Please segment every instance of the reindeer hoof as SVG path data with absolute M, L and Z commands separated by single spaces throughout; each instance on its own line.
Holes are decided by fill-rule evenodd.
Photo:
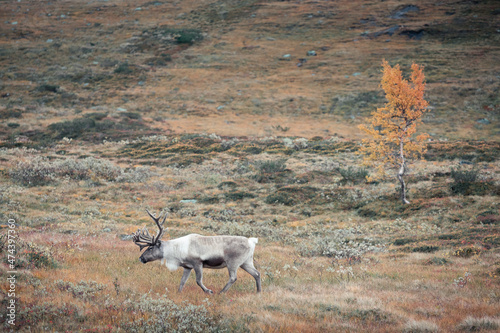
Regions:
M 214 292 L 212 290 L 208 289 L 205 291 L 207 294 L 213 294 Z

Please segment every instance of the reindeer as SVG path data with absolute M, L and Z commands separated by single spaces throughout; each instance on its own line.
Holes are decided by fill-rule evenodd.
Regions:
M 257 292 L 261 292 L 261 283 L 260 274 L 255 268 L 253 262 L 253 255 L 258 239 L 238 236 L 203 236 L 196 234 L 192 234 L 168 241 L 160 241 L 165 231 L 163 226 L 168 213 L 164 214 L 162 222 L 160 224 L 161 212 L 158 217 L 145 210 L 155 222 L 159 229 L 157 235 L 151 236 L 145 226 L 133 234 L 133 240 L 141 249 L 148 247 L 141 256 L 140 261 L 144 264 L 151 261 L 160 260 L 168 269 L 172 271 L 182 267 L 184 271 L 178 291 L 181 292 L 192 270 L 194 269 L 197 283 L 205 293 L 213 294 L 213 291 L 205 287 L 203 283 L 203 268 L 220 269 L 227 267 L 229 274 L 229 280 L 220 293 L 226 292 L 237 280 L 237 271 L 240 267 L 254 277 L 256 282 Z

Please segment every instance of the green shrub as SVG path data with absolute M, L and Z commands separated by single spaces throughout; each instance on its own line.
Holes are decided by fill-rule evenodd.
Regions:
M 4 110 L 0 110 L 0 119 L 18 118 L 22 118 L 22 111 L 13 109 L 2 109 Z
M 120 115 L 124 117 L 126 117 L 130 119 L 139 120 L 142 118 L 141 114 L 140 114 L 136 112 L 122 112 Z
M 10 177 L 17 183 L 19 183 L 24 186 L 42 186 L 54 181 L 56 177 L 55 172 L 55 167 L 51 164 L 43 157 L 38 156 L 33 159 L 23 162 L 19 162 L 16 167 L 10 170 L 9 173 Z
M 313 257 L 314 256 L 322 256 L 331 257 L 337 259 L 345 259 L 359 261 L 365 253 L 381 251 L 385 248 L 383 244 L 377 244 L 373 239 L 366 237 L 360 239 L 358 230 L 351 228 L 347 229 L 339 229 L 326 232 L 324 231 L 320 234 L 308 232 L 302 233 L 301 237 L 307 238 L 307 242 L 302 242 L 297 245 L 297 249 L 301 256 Z
M 286 159 L 278 159 L 276 160 L 271 160 L 258 162 L 254 165 L 257 168 L 258 172 L 254 177 L 255 180 L 260 183 L 278 182 L 284 180 L 290 176 L 292 172 L 286 168 Z
M 500 216 L 497 211 L 491 210 L 486 211 L 481 213 L 476 217 L 477 223 L 484 224 L 500 224 Z
M 367 321 L 384 322 L 388 323 L 394 321 L 392 314 L 377 308 L 370 309 L 352 309 L 348 311 L 342 311 L 342 317 L 350 320 L 354 319 L 356 320 Z
M 192 44 L 195 42 L 203 40 L 203 34 L 200 30 L 196 29 L 172 28 L 166 28 L 163 32 L 164 35 L 168 35 L 173 36 L 173 37 L 178 44 Z
M 274 193 L 266 197 L 265 202 L 269 204 L 283 204 L 289 206 L 296 205 L 296 204 L 309 202 L 315 198 L 318 194 L 319 190 L 316 188 L 308 186 L 287 186 L 279 189 Z
M 149 58 L 146 63 L 147 65 L 152 66 L 166 66 L 168 62 L 171 62 L 172 60 L 172 56 L 169 54 L 161 54 L 160 56 L 156 57 Z
M 115 68 L 114 73 L 117 74 L 131 74 L 133 71 L 130 67 L 128 63 L 122 63 Z
M 50 161 L 42 157 L 38 156 L 30 160 L 20 162 L 12 169 L 9 172 L 10 177 L 15 181 L 25 186 L 43 186 L 55 181 L 59 178 L 67 177 L 74 180 L 90 180 L 94 178 L 101 178 L 110 181 L 120 180 L 120 178 L 123 174 L 122 169 L 107 160 L 90 157 L 79 160 L 69 158 L 64 160 Z
M 216 204 L 220 202 L 220 198 L 217 196 L 203 196 L 198 199 L 198 200 L 200 203 L 207 204 Z
M 316 305 L 317 310 L 319 310 L 319 312 L 326 312 L 331 314 L 340 315 L 341 313 L 342 312 L 340 307 L 336 305 L 327 304 L 319 303 L 321 304 Z
M 57 267 L 56 261 L 55 261 L 50 252 L 41 249 L 35 246 L 31 246 L 30 250 L 26 254 L 28 261 L 33 267 L 38 268 L 53 268 Z
M 94 300 L 96 296 L 102 291 L 106 289 L 106 285 L 93 281 L 81 281 L 76 284 L 68 282 L 61 280 L 56 281 L 56 286 L 59 290 L 68 292 L 72 294 L 76 298 L 88 301 L 90 300 Z
M 137 183 L 143 183 L 150 178 L 158 174 L 154 172 L 153 172 L 150 167 L 137 167 L 135 168 L 127 169 L 120 175 L 116 178 L 116 181 L 120 182 Z
M 96 120 L 97 121 L 99 121 L 107 117 L 108 115 L 108 113 L 102 112 L 94 112 L 86 114 L 85 113 L 84 117 Z
M 266 197 L 265 202 L 265 203 L 270 204 L 280 204 L 288 206 L 292 206 L 296 204 L 297 203 L 295 199 L 283 193 L 275 193 Z
M 38 268 L 57 268 L 57 262 L 54 257 L 54 253 L 47 247 L 30 242 L 26 242 L 17 238 L 16 244 L 15 263 L 15 268 L 29 269 Z M 0 251 L 7 251 L 8 237 L 4 234 L 0 234 Z M 6 264 L 9 264 L 7 255 L 4 259 Z
M 73 120 L 60 122 L 51 124 L 48 127 L 48 129 L 55 133 L 57 139 L 61 139 L 65 137 L 70 138 L 77 138 L 81 136 L 85 132 L 95 128 L 96 126 L 96 121 L 91 118 L 83 117 L 85 118 L 78 118 Z
M 68 303 L 64 303 L 57 305 L 51 302 L 46 302 L 34 304 L 33 303 L 23 302 L 23 305 L 19 307 L 16 317 L 16 328 L 21 331 L 27 327 L 34 331 L 46 330 L 64 332 L 70 332 L 75 331 L 75 326 L 82 332 L 86 319 L 85 315 L 80 311 L 76 305 Z M 47 323 L 51 325 L 43 325 Z
M 220 316 L 212 313 L 206 308 L 210 306 L 208 301 L 204 304 L 198 306 L 186 303 L 178 305 L 164 295 L 153 297 L 144 294 L 138 301 L 130 301 L 125 304 L 128 313 L 141 313 L 147 315 L 136 318 L 127 323 L 121 323 L 122 328 L 127 332 L 150 332 L 154 333 L 173 332 L 226 332 L 224 322 Z
M 123 174 L 121 168 L 115 165 L 109 161 L 104 159 L 97 159 L 93 157 L 87 157 L 87 158 L 80 160 L 71 159 L 55 162 L 57 174 L 62 177 L 68 177 L 75 180 L 88 180 L 94 177 L 101 178 L 110 181 L 114 181 Z
M 347 169 L 341 168 L 339 168 L 339 172 L 343 178 L 342 181 L 345 182 L 357 183 L 365 181 L 369 173 L 365 168 L 358 169 L 351 166 L 350 165 Z
M 261 147 L 255 146 L 244 146 L 243 150 L 245 153 L 252 154 L 256 155 L 261 153 L 265 150 Z
M 234 201 L 238 201 L 242 200 L 246 198 L 253 198 L 257 197 L 253 194 L 248 192 L 240 191 L 233 191 L 225 193 L 225 196 L 226 200 Z
M 453 255 L 459 257 L 468 258 L 472 256 L 480 254 L 482 251 L 481 249 L 474 246 L 470 246 L 466 247 L 460 248 L 453 252 Z
M 381 197 L 376 200 L 371 201 L 363 200 L 357 200 L 353 202 L 350 208 L 353 209 L 357 209 L 357 214 L 363 217 L 370 218 L 391 218 L 405 217 L 412 213 L 413 204 L 407 205 L 402 205 L 396 196 L 388 197 Z
M 237 217 L 232 214 L 228 216 L 216 216 L 210 218 L 213 220 L 221 222 L 216 223 L 210 223 L 203 227 L 205 229 L 217 234 L 221 234 L 251 237 L 265 237 L 266 240 L 271 241 L 281 241 L 286 242 L 292 239 L 284 228 L 276 224 L 276 222 L 269 220 L 259 222 L 251 221 L 237 221 Z
M 437 246 L 430 246 L 426 245 L 424 246 L 416 247 L 411 249 L 411 252 L 429 253 L 431 253 L 435 252 L 439 250 L 439 247 Z
M 404 333 L 436 333 L 440 331 L 439 327 L 434 323 L 429 321 L 423 320 L 415 321 L 417 320 L 409 320 L 405 325 L 402 331 Z
M 178 36 L 175 37 L 178 44 L 191 44 L 195 42 L 203 39 L 203 34 L 202 36 L 201 31 L 194 29 L 189 29 L 187 30 L 183 30 L 179 32 Z
M 403 239 L 398 239 L 394 240 L 393 245 L 399 246 L 406 245 L 406 244 L 415 242 L 417 240 L 410 238 L 401 238 Z
M 451 185 L 451 189 L 453 193 L 458 194 L 470 194 L 470 190 L 472 186 L 476 183 L 478 179 L 479 173 L 478 169 L 474 167 L 474 168 L 470 170 L 466 170 L 461 167 L 455 168 L 451 168 L 451 178 L 453 179 L 453 183 Z
M 457 326 L 457 330 L 462 331 L 468 332 L 489 331 L 495 331 L 500 329 L 500 319 L 496 318 L 488 317 L 488 316 L 480 318 L 470 317 L 470 316 L 465 319 Z
M 257 163 L 256 165 L 261 174 L 271 174 L 278 173 L 282 172 L 286 170 L 286 159 L 280 159 L 276 160 L 270 160 Z
M 60 86 L 58 85 L 46 84 L 42 84 L 38 86 L 37 89 L 40 92 L 51 92 L 56 93 L 60 90 Z
M 238 187 L 238 184 L 236 182 L 230 181 L 226 181 L 222 182 L 216 187 L 221 190 L 228 189 L 234 189 Z
M 457 239 L 458 237 L 457 235 L 451 234 L 443 234 L 438 236 L 438 239 L 443 240 L 450 240 Z

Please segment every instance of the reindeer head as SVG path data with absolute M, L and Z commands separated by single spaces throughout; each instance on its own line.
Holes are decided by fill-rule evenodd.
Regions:
M 167 216 L 166 212 L 161 223 L 159 221 L 161 217 L 161 212 L 158 217 L 158 218 L 147 210 L 146 210 L 149 215 L 155 222 L 159 229 L 159 231 L 155 236 L 151 236 L 146 228 L 141 229 L 137 230 L 137 232 L 133 234 L 133 240 L 140 248 L 141 252 L 143 248 L 147 247 L 146 251 L 141 255 L 140 260 L 143 264 L 151 261 L 158 260 L 163 258 L 163 252 L 161 248 L 162 243 L 160 238 L 163 236 L 164 230 L 163 225 Z

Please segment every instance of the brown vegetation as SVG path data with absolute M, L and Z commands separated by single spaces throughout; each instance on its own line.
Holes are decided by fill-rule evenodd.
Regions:
M 16 220 L 16 331 L 85 331 L 108 332 L 136 331 L 375 332 L 493 331 L 498 328 L 499 298 L 499 210 L 498 73 L 499 51 L 496 1 L 465 2 L 445 1 L 296 1 L 157 0 L 62 1 L 4 0 L 0 12 L 0 273 L 0 323 L 4 329 L 9 286 L 5 282 L 9 271 L 7 221 Z M 358 152 L 363 136 L 355 127 L 385 101 L 378 85 L 382 57 L 406 70 L 412 62 L 423 64 L 427 80 L 426 97 L 432 110 L 423 117 L 422 131 L 430 134 L 425 160 L 416 162 L 408 179 L 410 205 L 401 205 L 394 182 L 385 178 L 369 183 L 364 177 L 373 170 L 361 168 Z M 171 272 L 157 263 L 145 269 L 129 235 L 150 222 L 144 209 L 169 211 L 165 240 L 194 232 L 205 234 L 234 234 L 260 238 L 254 255 L 263 279 L 263 293 L 255 296 L 253 279 L 243 272 L 228 294 L 206 297 L 191 277 L 181 295 L 176 292 L 181 271 Z M 226 283 L 227 271 L 207 271 L 204 279 L 208 288 Z
M 339 142 L 327 140 L 300 141 L 301 148 L 289 149 L 289 138 L 248 140 L 211 136 L 172 136 L 168 137 L 147 137 L 132 143 L 81 144 L 76 141 L 62 141 L 55 147 L 41 151 L 22 148 L 5 149 L 1 151 L 3 219 L 14 218 L 18 224 L 18 328 L 69 330 L 92 329 L 107 331 L 160 330 L 184 326 L 189 331 L 215 329 L 233 331 L 389 331 L 431 327 L 446 331 L 461 327 L 487 319 L 494 325 L 498 298 L 494 291 L 499 286 L 497 253 L 499 244 L 498 169 L 496 162 L 478 162 L 474 169 L 473 192 L 455 193 L 452 171 L 461 159 L 445 159 L 416 163 L 417 176 L 410 180 L 410 205 L 400 203 L 392 181 L 386 178 L 375 184 L 356 180 L 357 170 L 340 167 L 359 164 L 359 158 L 354 152 L 338 151 Z M 170 272 L 159 264 L 151 264 L 146 271 L 138 259 L 139 253 L 128 235 L 149 222 L 145 208 L 168 210 L 166 239 L 194 232 L 205 234 L 230 234 L 259 237 L 255 258 L 263 279 L 263 295 L 255 296 L 253 279 L 242 273 L 229 294 L 210 297 L 207 302 L 192 278 L 181 295 L 176 292 L 180 271 Z M 144 147 L 179 147 L 179 157 L 199 156 L 195 153 L 183 155 L 181 149 L 210 149 L 198 153 L 204 158 L 198 162 L 171 164 L 169 156 L 134 155 Z M 227 271 L 209 271 L 204 275 L 207 286 L 223 285 L 227 278 Z M 261 147 L 259 153 L 244 153 L 244 147 Z M 429 189 L 439 189 L 439 195 L 431 196 Z M 190 323 L 179 322 L 187 316 L 194 320 Z M 7 269 L 5 261 L 1 266 L 4 277 Z M 0 241 L 4 252 L 6 238 Z M 456 142 L 457 153 L 462 145 Z M 443 152 L 434 146 L 437 155 Z M 42 183 L 35 181 L 44 175 Z

